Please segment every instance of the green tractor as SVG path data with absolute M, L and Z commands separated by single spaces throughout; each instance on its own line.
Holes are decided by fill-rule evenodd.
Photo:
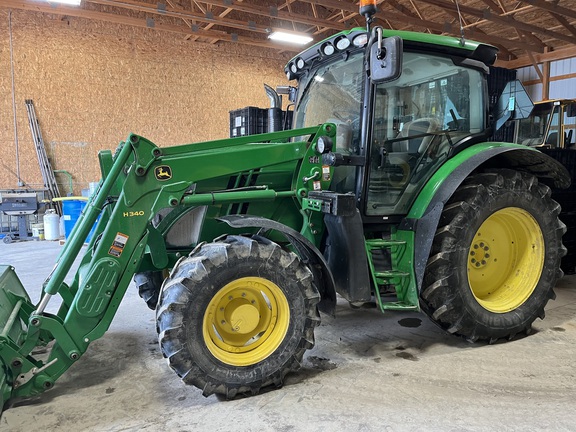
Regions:
M 334 314 L 338 294 L 353 305 L 374 301 L 381 310 L 423 311 L 441 328 L 462 338 L 492 342 L 527 332 L 536 318 L 541 317 L 561 273 L 563 223 L 557 218 L 561 207 L 550 198 L 550 187 L 569 187 L 570 177 L 564 166 L 534 148 L 517 144 L 485 142 L 492 133 L 486 82 L 488 68 L 497 56 L 494 47 L 457 38 L 370 28 L 375 5 L 362 6 L 368 27 L 344 31 L 305 50 L 287 64 L 286 74 L 299 85 L 281 89 L 294 103 L 294 129 L 237 138 L 162 148 L 133 133 L 112 153 L 105 150 L 98 155 L 103 178 L 66 243 L 53 272 L 47 277 L 39 303 L 33 305 L 11 266 L 0 266 L 0 405 L 44 392 L 85 353 L 90 343 L 105 334 L 133 277 L 147 303 L 155 309 L 160 347 L 171 368 L 187 383 L 198 387 L 206 395 L 257 394 L 261 388 L 281 385 L 287 373 L 297 370 L 306 350 L 312 348 L 321 313 Z M 98 216 L 97 228 L 70 283 L 64 282 Z M 61 305 L 55 314 L 46 309 L 55 296 Z

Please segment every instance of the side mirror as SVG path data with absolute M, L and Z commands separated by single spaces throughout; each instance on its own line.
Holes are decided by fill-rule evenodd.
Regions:
M 296 87 L 290 86 L 277 86 L 276 88 L 276 92 L 281 95 L 283 94 L 288 95 L 289 101 L 294 103 L 296 101 L 297 89 Z
M 572 103 L 566 106 L 566 113 L 567 117 L 576 117 L 576 103 Z
M 509 120 L 523 119 L 528 117 L 531 113 L 534 105 L 530 97 L 522 84 L 518 79 L 507 83 L 494 109 L 494 117 L 496 121 L 496 130 L 498 130 Z
M 400 77 L 402 70 L 402 64 L 403 42 L 401 38 L 397 36 L 393 36 L 386 38 L 382 38 L 382 28 L 376 28 L 377 38 L 372 44 L 370 48 L 370 74 L 372 82 L 376 84 L 392 81 Z

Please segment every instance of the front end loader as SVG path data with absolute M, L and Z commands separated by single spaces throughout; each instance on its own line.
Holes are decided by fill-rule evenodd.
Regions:
M 485 81 L 497 50 L 489 45 L 448 37 L 371 28 L 376 2 L 361 2 L 361 13 L 367 17 L 367 27 L 344 31 L 305 50 L 288 63 L 285 74 L 299 86 L 281 88 L 294 104 L 294 130 L 163 148 L 133 133 L 115 151 L 98 154 L 103 178 L 78 221 L 44 286 L 40 301 L 33 305 L 11 267 L 0 267 L 0 391 L 2 405 L 44 392 L 85 353 L 90 343 L 105 334 L 133 277 L 147 304 L 155 310 L 160 348 L 170 367 L 187 383 L 196 386 L 206 395 L 256 394 L 266 386 L 280 386 L 288 373 L 297 370 L 306 350 L 314 346 L 314 330 L 320 321 L 319 312 L 334 314 L 337 294 L 354 305 L 373 301 L 382 310 L 424 311 L 440 328 L 471 341 L 509 339 L 528 330 L 552 297 L 564 249 L 561 238 L 566 228 L 558 218 L 561 207 L 550 198 L 550 187 L 568 187 L 571 179 L 563 165 L 533 148 L 517 144 L 486 142 L 493 132 Z M 80 264 L 70 283 L 65 282 L 73 262 L 81 254 Z M 55 296 L 61 303 L 56 314 L 46 310 Z M 98 217 L 97 227 L 86 249 L 82 246 Z

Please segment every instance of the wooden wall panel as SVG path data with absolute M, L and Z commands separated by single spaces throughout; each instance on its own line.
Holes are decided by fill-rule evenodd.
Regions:
M 66 170 L 73 174 L 75 194 L 88 187 L 89 182 L 98 180 L 97 152 L 101 149 L 112 149 L 131 132 L 141 134 L 161 146 L 224 138 L 229 135 L 229 111 L 247 106 L 267 107 L 269 103 L 263 88 L 264 83 L 274 86 L 287 83 L 282 69 L 290 56 L 271 51 L 230 44 L 216 45 L 187 41 L 177 35 L 74 18 L 63 19 L 52 15 L 14 10 L 12 14 L 12 26 L 19 152 L 21 178 L 31 187 L 41 186 L 41 177 L 27 119 L 25 98 L 34 101 L 48 153 L 56 170 Z M 0 146 L 3 154 L 0 160 L 0 189 L 16 187 L 16 153 L 13 125 L 8 20 L 9 10 L 0 7 Z M 63 186 L 63 193 L 69 192 L 67 186 Z M 58 179 L 65 185 L 65 176 Z

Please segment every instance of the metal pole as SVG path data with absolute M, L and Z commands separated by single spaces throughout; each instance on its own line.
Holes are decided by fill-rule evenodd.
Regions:
M 9 23 L 9 34 L 10 56 L 11 79 L 12 95 L 13 114 L 14 126 L 14 136 L 16 159 L 16 172 L 18 184 L 19 187 L 24 185 L 21 179 L 20 173 L 19 150 L 16 110 L 15 91 L 14 63 L 13 56 L 12 26 L 12 10 L 10 10 L 8 15 Z

